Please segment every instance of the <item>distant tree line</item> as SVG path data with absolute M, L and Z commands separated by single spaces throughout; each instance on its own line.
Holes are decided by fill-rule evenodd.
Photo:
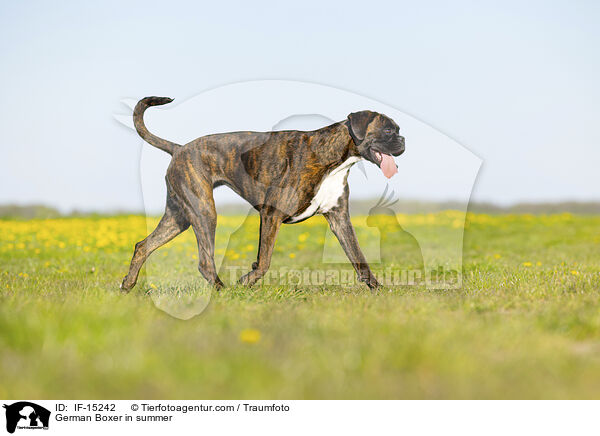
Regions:
M 526 202 L 505 206 L 483 202 L 470 202 L 467 211 L 475 213 L 502 214 L 519 214 L 523 213 L 540 214 L 570 213 L 587 215 L 600 214 L 600 202 L 588 202 L 565 201 L 561 202 Z M 110 216 L 128 214 L 144 214 L 143 211 L 124 211 L 84 212 L 75 210 L 68 213 L 61 213 L 58 209 L 44 205 L 38 204 L 24 205 L 9 204 L 0 206 L 0 219 L 44 219 L 68 216 Z M 401 200 L 395 204 L 394 210 L 400 213 L 429 213 L 447 210 L 464 210 L 464 203 L 452 201 L 438 202 Z M 250 205 L 240 204 L 225 204 L 216 206 L 219 214 L 226 215 L 246 215 L 251 209 Z M 372 207 L 377 203 L 377 199 L 351 201 L 350 210 L 353 215 L 368 215 Z

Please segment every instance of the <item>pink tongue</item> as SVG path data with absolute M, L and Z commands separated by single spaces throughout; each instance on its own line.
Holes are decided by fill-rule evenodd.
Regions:
M 398 172 L 398 170 L 394 160 L 392 156 L 387 154 L 382 153 L 381 158 L 380 167 L 384 175 L 389 179 Z

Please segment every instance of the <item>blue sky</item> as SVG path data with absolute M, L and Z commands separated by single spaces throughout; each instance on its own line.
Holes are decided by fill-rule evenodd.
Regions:
M 221 85 L 256 79 L 287 79 L 324 84 L 367 96 L 419 119 L 462 144 L 483 160 L 472 199 L 502 203 L 572 199 L 599 200 L 600 121 L 600 8 L 596 2 L 349 2 L 329 3 L 305 1 L 294 4 L 250 2 L 3 2 L 0 8 L 0 30 L 2 103 L 0 111 L 2 157 L 0 161 L 0 202 L 45 203 L 66 210 L 142 209 L 139 156 L 141 144 L 133 132 L 116 122 L 111 115 L 122 110 L 119 100 L 161 94 L 184 100 Z

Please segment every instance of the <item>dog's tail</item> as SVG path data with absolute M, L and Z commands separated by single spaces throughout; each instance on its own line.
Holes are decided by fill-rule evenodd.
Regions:
M 173 99 L 166 97 L 160 97 L 152 96 L 150 97 L 146 97 L 139 101 L 135 107 L 133 115 L 134 125 L 138 133 L 146 142 L 172 155 L 180 145 L 158 137 L 149 132 L 144 123 L 143 116 L 146 109 L 151 106 L 163 105 L 172 102 Z

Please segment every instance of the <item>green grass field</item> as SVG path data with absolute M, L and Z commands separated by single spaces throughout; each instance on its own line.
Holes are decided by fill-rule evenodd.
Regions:
M 194 235 L 189 231 L 152 255 L 147 277 L 128 295 L 119 294 L 118 285 L 127 269 L 134 243 L 146 235 L 146 223 L 143 217 L 75 218 L 24 221 L 0 220 L 0 397 L 33 399 L 208 398 L 595 398 L 600 397 L 600 216 L 545 215 L 512 215 L 502 216 L 470 215 L 464 237 L 463 286 L 460 290 L 429 290 L 420 285 L 371 294 L 363 285 L 348 288 L 259 285 L 251 289 L 232 287 L 214 294 L 203 313 L 186 321 L 170 316 L 154 306 L 152 295 L 171 281 L 174 298 L 187 308 L 185 298 L 177 300 L 178 286 L 202 282 L 196 268 Z M 298 268 L 315 266 L 320 258 L 316 236 L 326 229 L 323 218 L 283 228 L 277 241 L 273 267 L 290 264 Z M 216 250 L 221 257 L 247 262 L 248 268 L 255 255 L 258 222 L 251 222 L 238 236 L 239 245 L 227 247 L 228 236 L 244 219 L 224 216 L 219 222 Z M 439 224 L 437 214 L 421 223 L 424 229 Z M 360 241 L 368 242 L 368 230 L 357 229 Z

